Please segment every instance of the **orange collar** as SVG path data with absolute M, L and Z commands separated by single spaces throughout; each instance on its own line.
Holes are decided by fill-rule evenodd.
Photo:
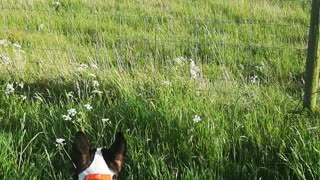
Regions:
M 112 180 L 112 176 L 109 174 L 88 174 L 85 179 L 86 180 Z

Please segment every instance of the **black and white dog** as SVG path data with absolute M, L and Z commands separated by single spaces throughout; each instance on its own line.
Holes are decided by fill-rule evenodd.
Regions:
M 83 180 L 106 180 L 117 179 L 121 171 L 121 169 L 125 162 L 126 158 L 126 154 L 127 146 L 126 141 L 122 133 L 118 132 L 116 135 L 114 143 L 112 144 L 110 148 L 90 148 L 86 135 L 83 132 L 79 131 L 76 135 L 73 143 L 71 156 L 72 160 L 76 167 L 74 179 Z

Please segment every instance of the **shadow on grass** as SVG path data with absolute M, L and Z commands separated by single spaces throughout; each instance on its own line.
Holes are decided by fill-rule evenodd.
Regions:
M 298 177 L 279 156 L 279 152 L 286 154 L 292 154 L 288 147 L 282 150 L 280 144 L 276 145 L 267 142 L 259 143 L 256 139 L 250 138 L 239 141 L 238 136 L 233 137 L 231 132 L 221 153 L 215 146 L 215 138 L 213 133 L 198 129 L 190 122 L 174 118 L 170 119 L 165 110 L 161 109 L 161 103 L 157 103 L 157 94 L 150 93 L 150 97 L 143 97 L 134 90 L 130 91 L 121 89 L 121 87 L 109 82 L 102 87 L 104 94 L 91 99 L 96 107 L 87 118 L 88 122 L 85 126 L 89 139 L 93 139 L 92 143 L 96 145 L 109 143 L 116 131 L 123 131 L 128 141 L 128 159 L 124 173 L 127 179 L 142 179 L 146 178 L 157 179 L 161 177 L 168 179 L 201 178 L 250 179 L 259 179 L 260 177 L 268 179 L 285 178 L 290 177 L 294 179 Z M 8 117 L 3 130 L 18 135 L 14 139 L 17 146 L 15 151 L 19 152 L 19 147 L 26 147 L 27 142 L 32 142 L 23 156 L 27 167 L 35 168 L 33 164 L 39 161 L 48 160 L 44 165 L 48 170 L 37 176 L 43 179 L 56 176 L 68 179 L 72 174 L 72 164 L 62 149 L 58 149 L 54 144 L 55 138 L 62 136 L 66 138 L 67 144 L 64 149 L 69 153 L 71 141 L 75 133 L 80 127 L 71 123 L 63 121 L 61 117 L 69 103 L 75 105 L 90 98 L 90 88 L 87 82 L 76 82 L 56 79 L 57 80 L 42 80 L 32 83 L 26 83 L 23 90 L 16 92 L 29 95 L 26 104 L 15 103 L 15 100 L 0 103 L 1 107 L 11 106 L 9 110 L 4 111 L 4 117 Z M 92 120 L 103 116 L 108 116 L 111 121 L 111 125 L 101 129 L 102 124 Z M 78 101 L 70 102 L 65 93 L 73 90 Z M 19 120 L 26 113 L 25 127 L 21 128 L 22 124 Z M 38 132 L 45 132 L 44 134 L 32 140 Z M 42 102 L 34 96 L 36 93 L 41 95 Z M 283 140 L 289 143 L 289 138 Z M 222 154 L 219 158 L 215 156 Z M 21 106 L 20 109 L 14 106 Z M 13 116 L 11 111 L 15 111 Z

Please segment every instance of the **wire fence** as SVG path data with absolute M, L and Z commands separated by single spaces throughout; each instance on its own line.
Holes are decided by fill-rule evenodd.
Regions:
M 202 70 L 204 74 L 212 79 L 217 79 L 222 77 L 214 75 L 210 76 L 212 66 L 226 68 L 235 76 L 240 75 L 248 80 L 258 78 L 260 82 L 283 81 L 297 78 L 295 74 L 301 73 L 304 67 L 309 24 L 309 13 L 311 6 L 311 0 L 270 0 L 266 1 L 240 0 L 224 1 L 224 0 L 196 2 L 186 1 L 170 1 L 166 2 L 146 1 L 138 1 L 134 4 L 130 1 L 113 2 L 93 1 L 82 1 L 54 2 L 42 0 L 18 1 L 1 0 L 1 8 L 0 59 L 2 64 L 9 64 L 17 59 L 23 59 L 24 65 L 44 65 L 48 68 L 53 67 L 80 66 L 84 64 L 98 65 L 104 69 L 112 67 L 116 67 L 126 70 L 151 65 L 156 70 L 185 61 L 194 61 Z

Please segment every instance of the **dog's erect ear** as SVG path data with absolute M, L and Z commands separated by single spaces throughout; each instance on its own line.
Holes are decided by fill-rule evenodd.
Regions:
M 121 170 L 121 169 L 125 162 L 126 158 L 127 144 L 123 134 L 120 132 L 119 131 L 116 135 L 114 143 L 111 146 L 109 150 L 109 156 L 106 158 L 109 160 L 111 168 L 114 169 L 118 174 Z
M 73 162 L 76 166 L 77 171 L 78 173 L 82 171 L 87 167 L 90 162 L 90 149 L 88 141 L 86 136 L 83 132 L 79 131 L 76 135 L 74 140 L 72 148 L 72 152 L 71 157 Z

